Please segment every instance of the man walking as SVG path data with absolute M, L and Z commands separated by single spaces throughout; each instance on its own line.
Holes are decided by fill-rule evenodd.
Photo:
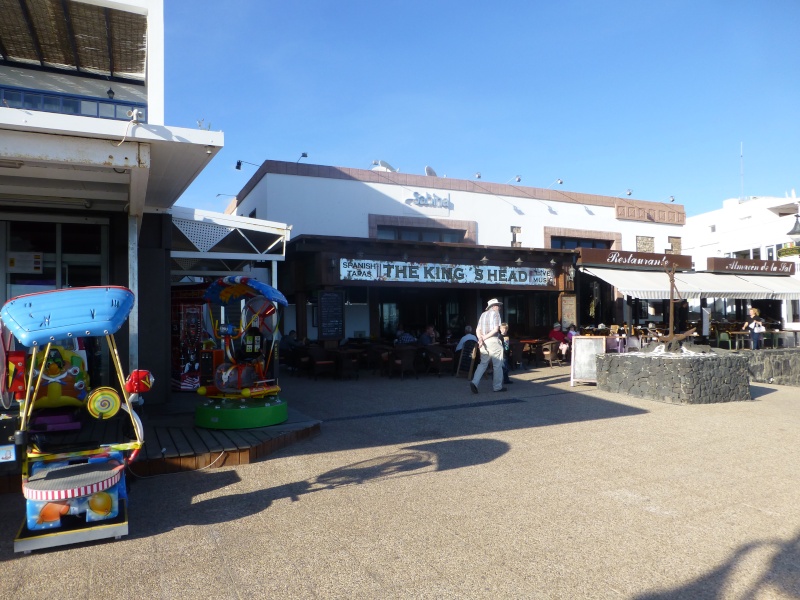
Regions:
M 476 394 L 478 393 L 478 385 L 488 367 L 490 358 L 493 366 L 493 392 L 503 392 L 508 390 L 503 385 L 503 345 L 499 333 L 502 320 L 499 313 L 502 303 L 496 299 L 490 299 L 486 309 L 480 317 L 476 331 L 481 358 L 479 366 L 477 367 L 470 385 L 471 391 Z

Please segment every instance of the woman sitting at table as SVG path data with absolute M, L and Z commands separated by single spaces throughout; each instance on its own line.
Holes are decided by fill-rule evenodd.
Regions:
M 567 341 L 567 337 L 561 329 L 561 322 L 555 322 L 553 328 L 548 335 L 549 339 L 559 342 L 559 353 L 561 354 L 562 358 L 566 360 L 566 356 L 569 350 L 569 344 Z

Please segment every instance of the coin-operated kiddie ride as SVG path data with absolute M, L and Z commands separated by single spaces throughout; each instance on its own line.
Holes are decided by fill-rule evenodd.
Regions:
M 33 550 L 112 537 L 117 538 L 128 533 L 127 500 L 125 469 L 137 456 L 144 443 L 142 424 L 134 409 L 139 394 L 150 389 L 154 380 L 147 371 L 136 370 L 125 378 L 114 336 L 126 320 L 134 305 L 134 294 L 124 287 L 83 287 L 36 293 L 12 298 L 0 310 L 0 390 L 5 408 L 17 404 L 19 415 L 11 446 L 21 462 L 23 495 L 26 499 L 26 517 L 15 540 L 15 551 L 29 552 Z M 104 337 L 119 388 L 90 385 L 83 347 L 87 341 L 95 341 L 100 348 Z
M 201 351 L 199 394 L 208 399 L 195 410 L 195 424 L 200 427 L 215 429 L 238 429 L 262 427 L 282 423 L 288 419 L 287 403 L 279 397 L 277 351 L 273 329 L 269 326 L 278 305 L 286 306 L 288 302 L 282 293 L 267 284 L 246 277 L 230 276 L 216 280 L 204 293 L 204 328 L 215 337 L 214 347 Z M 214 320 L 214 307 L 224 307 L 215 311 L 220 315 L 218 321 Z M 239 317 L 239 323 L 230 322 L 229 316 Z

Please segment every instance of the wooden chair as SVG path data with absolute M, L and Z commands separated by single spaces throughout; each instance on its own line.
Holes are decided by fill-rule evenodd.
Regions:
M 318 346 L 309 346 L 308 351 L 310 362 L 310 371 L 314 378 L 316 380 L 319 375 L 329 374 L 333 376 L 335 375 L 336 367 L 335 361 L 329 357 L 327 352 L 322 348 Z
M 436 372 L 439 378 L 443 371 L 453 372 L 454 359 L 453 355 L 448 349 L 438 346 L 425 346 L 427 365 L 426 373 Z
M 405 374 L 410 372 L 414 374 L 415 378 L 419 377 L 415 366 L 417 354 L 417 348 L 411 346 L 406 347 L 396 347 L 390 355 L 389 359 L 390 363 L 389 374 L 390 378 L 395 373 L 399 373 L 402 381 Z
M 549 341 L 541 344 L 541 350 L 543 359 L 549 363 L 552 368 L 555 361 L 560 367 L 562 364 L 560 357 L 559 359 L 558 350 L 559 342 L 555 341 Z

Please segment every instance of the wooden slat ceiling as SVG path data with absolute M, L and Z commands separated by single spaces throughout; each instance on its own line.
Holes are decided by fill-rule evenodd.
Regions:
M 146 65 L 146 41 L 147 21 L 146 16 L 92 5 L 72 0 L 0 0 L 0 64 L 39 67 L 52 70 L 103 76 L 117 80 L 144 81 Z

